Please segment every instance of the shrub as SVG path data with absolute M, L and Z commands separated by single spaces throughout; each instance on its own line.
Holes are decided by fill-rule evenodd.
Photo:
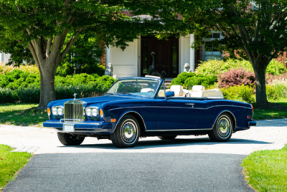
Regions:
M 195 72 L 196 74 L 207 75 L 218 75 L 226 72 L 229 70 L 234 69 L 238 69 L 242 68 L 246 71 L 254 71 L 250 62 L 246 60 L 232 59 L 227 59 L 226 61 L 220 60 L 210 60 L 202 62 L 196 70 Z M 267 67 L 266 72 L 268 74 L 278 75 L 282 74 L 287 73 L 287 69 L 285 68 L 284 64 L 275 60 L 272 60 Z
M 39 71 L 36 65 L 29 65 L 29 64 L 17 66 L 15 65 L 7 65 L 3 62 L 1 63 L 0 64 L 0 74 L 2 74 L 6 75 L 7 73 L 12 71 L 16 69 L 20 70 L 24 72 L 35 73 L 35 74 L 39 74 Z
M 240 69 L 234 69 L 226 72 L 220 75 L 219 74 L 218 83 L 218 87 L 222 88 L 227 87 L 239 85 L 245 85 L 254 86 L 255 82 L 255 76 L 253 72 L 247 72 L 243 69 L 242 68 Z
M 19 98 L 17 93 L 18 92 L 7 89 L 0 88 L 0 103 L 14 103 L 19 102 Z
M 281 97 L 284 98 L 286 98 L 287 96 L 287 79 L 283 80 L 275 80 L 270 84 L 266 85 L 266 90 L 267 98 L 272 100 L 276 100 Z
M 277 75 L 267 74 L 266 77 L 266 83 L 268 84 L 272 84 L 273 81 L 279 81 L 277 80 L 282 81 L 287 80 L 287 73 L 279 75 Z
M 249 71 L 253 71 L 252 66 L 249 61 L 236 59 L 229 59 L 225 61 L 221 60 L 210 60 L 202 62 L 196 70 L 195 72 L 196 74 L 207 75 L 216 75 L 224 73 L 231 69 L 235 69 L 244 68 L 244 70 Z
M 238 86 L 234 86 L 226 88 L 222 88 L 221 90 L 223 94 L 225 99 L 241 101 L 249 103 L 254 103 L 255 101 L 255 96 L 254 92 L 253 87 L 241 85 L 242 86 L 236 85 Z
M 96 63 L 92 63 L 94 64 L 81 64 L 77 70 L 76 68 L 76 72 L 79 74 L 83 73 L 92 74 L 94 73 L 100 75 L 104 75 L 105 69 L 103 65 Z M 56 74 L 62 76 L 73 75 L 74 73 L 74 64 L 69 62 L 64 62 L 66 63 L 62 63 L 57 69 Z
M 287 73 L 287 70 L 283 63 L 279 62 L 275 60 L 272 60 L 267 67 L 266 72 L 267 74 L 278 75 L 282 74 Z
M 199 76 L 194 76 L 186 79 L 185 83 L 184 84 L 185 87 L 189 89 L 193 88 L 192 87 L 192 86 L 197 85 L 202 85 L 206 87 L 209 87 L 211 85 L 215 85 L 213 84 L 217 82 L 217 76 L 213 75 L 201 76 L 203 75 L 197 75 Z
M 177 77 L 173 79 L 170 85 L 170 86 L 173 85 L 184 85 L 184 84 L 187 79 L 187 78 L 192 77 L 196 75 L 195 73 L 191 73 L 183 72 L 184 73 L 180 73 Z
M 40 88 L 35 86 L 36 87 L 24 88 L 23 87 L 18 89 L 17 90 L 16 92 L 18 96 L 19 97 L 20 103 L 39 103 L 40 99 Z

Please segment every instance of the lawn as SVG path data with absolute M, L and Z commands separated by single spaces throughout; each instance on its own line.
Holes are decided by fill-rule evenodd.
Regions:
M 257 191 L 287 191 L 287 144 L 285 147 L 279 150 L 268 150 L 258 151 L 254 152 L 244 159 L 242 165 L 244 169 L 245 177 L 250 185 Z
M 19 170 L 23 168 L 26 163 L 28 162 L 32 155 L 30 153 L 24 152 L 10 152 L 14 149 L 13 148 L 6 145 L 1 145 L 0 143 L 0 191 L 4 188 L 6 184 L 14 179 Z
M 256 104 L 254 104 L 254 114 L 253 119 L 258 120 L 270 119 L 274 119 L 287 118 L 287 110 L 285 109 L 266 109 L 258 109 L 256 108 Z M 286 107 L 287 107 L 287 98 L 281 98 L 277 100 L 271 100 L 268 102 L 280 104 Z
M 48 119 L 48 116 L 46 110 L 41 110 L 33 109 L 33 108 L 38 106 L 38 104 L 1 104 L 0 107 L 0 124 L 13 125 L 27 126 L 31 126 L 42 127 L 42 123 Z

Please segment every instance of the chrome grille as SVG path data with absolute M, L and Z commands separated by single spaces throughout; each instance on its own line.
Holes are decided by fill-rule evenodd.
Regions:
M 79 103 L 70 103 L 68 102 L 64 104 L 64 117 L 65 121 L 79 120 L 83 120 L 83 104 Z

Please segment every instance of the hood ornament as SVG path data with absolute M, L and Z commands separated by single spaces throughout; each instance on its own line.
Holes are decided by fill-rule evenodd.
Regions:
M 74 100 L 76 100 L 77 93 L 74 93 Z

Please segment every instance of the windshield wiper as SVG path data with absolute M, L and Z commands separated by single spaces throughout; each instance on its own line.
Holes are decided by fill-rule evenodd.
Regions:
M 103 95 L 115 95 L 112 93 L 106 93 Z

